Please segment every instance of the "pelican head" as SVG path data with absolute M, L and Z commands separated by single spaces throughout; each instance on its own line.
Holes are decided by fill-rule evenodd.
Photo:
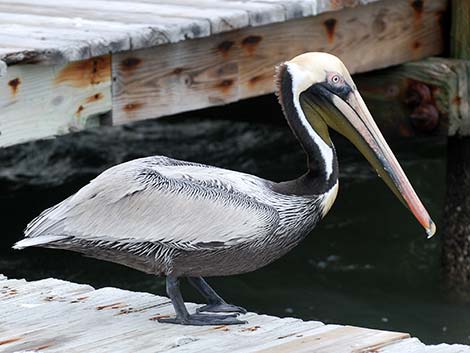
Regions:
M 344 136 L 362 153 L 379 175 L 398 198 L 413 214 L 426 231 L 429 237 L 434 235 L 436 228 L 428 213 L 419 199 L 398 162 L 382 135 L 357 89 L 348 71 L 342 61 L 333 55 L 319 52 L 313 52 L 300 55 L 278 66 L 278 96 L 286 116 L 293 115 L 298 116 L 304 128 L 311 131 L 308 136 L 314 143 L 323 145 L 324 154 L 327 154 L 329 145 L 333 149 L 328 130 L 330 127 Z M 298 131 L 290 123 L 296 135 L 300 135 Z

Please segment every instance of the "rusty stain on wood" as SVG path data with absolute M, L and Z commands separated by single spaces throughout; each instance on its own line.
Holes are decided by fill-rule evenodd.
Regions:
M 120 67 L 123 72 L 130 72 L 134 71 L 137 67 L 139 67 L 142 62 L 142 59 L 135 57 L 131 57 L 124 59 L 121 63 Z
M 13 296 L 17 294 L 17 290 L 15 289 L 11 289 L 7 287 L 4 287 L 1 292 L 1 294 L 3 294 L 7 296 Z
M 388 9 L 384 8 L 378 12 L 378 13 L 376 17 L 373 22 L 373 29 L 376 34 L 379 34 L 384 32 L 387 28 L 387 23 L 386 19 L 388 14 Z M 363 40 L 367 40 L 369 38 L 363 38 Z
M 420 48 L 421 47 L 421 43 L 420 42 L 416 40 L 416 41 L 413 42 L 413 49 L 416 50 Z
M 175 68 L 172 72 L 173 74 L 177 75 L 181 74 L 184 70 L 184 68 L 178 67 L 179 68 Z
M 80 116 L 82 111 L 86 108 L 83 107 L 83 105 L 80 105 L 77 110 L 75 114 L 76 116 Z
M 145 103 L 140 102 L 133 102 L 125 105 L 123 109 L 125 112 L 129 113 L 136 110 L 140 109 L 144 104 Z
M 424 7 L 423 0 L 413 0 L 411 3 L 411 5 L 414 11 L 414 15 L 416 20 L 418 21 L 421 19 L 423 11 L 423 5 Z
M 224 93 L 228 93 L 234 83 L 234 80 L 232 79 L 225 79 L 223 80 L 217 84 L 216 85 L 215 87 L 219 89 Z
M 256 331 L 256 330 L 261 327 L 259 326 L 255 325 L 257 326 L 253 326 L 245 328 L 242 329 L 243 332 L 249 331 L 252 332 Z
M 81 296 L 83 297 L 79 297 L 74 300 L 70 301 L 70 303 L 78 303 L 86 300 L 87 298 L 88 300 L 88 296 Z
M 76 62 L 72 62 L 66 65 L 58 74 L 54 81 L 57 84 L 68 84 L 74 87 L 81 88 L 102 83 L 110 80 L 111 72 L 111 59 L 109 55 L 105 56 L 97 57 L 86 60 Z
M 120 302 L 116 302 L 118 303 L 114 303 L 106 305 L 101 305 L 96 307 L 97 310 L 117 309 L 127 307 L 125 306 L 129 306 L 127 304 Z
M 324 25 L 326 30 L 328 42 L 331 44 L 334 40 L 334 36 L 336 28 L 337 20 L 333 18 L 331 18 L 324 21 Z
M 159 314 L 155 315 L 149 318 L 150 321 L 155 321 L 162 318 L 169 318 L 172 316 L 170 315 L 162 315 Z
M 115 317 L 117 315 L 124 315 L 135 312 L 133 308 L 125 308 L 127 309 L 121 309 L 116 315 L 115 313 Z
M 414 107 L 419 105 L 423 103 L 433 103 L 432 93 L 431 89 L 427 84 L 417 81 L 408 78 L 408 86 L 406 102 L 409 105 Z
M 51 343 L 49 344 L 45 344 L 35 347 L 30 351 L 35 352 L 46 349 L 52 346 L 53 344 Z
M 217 46 L 218 51 L 226 58 L 228 55 L 230 50 L 233 46 L 235 43 L 234 41 L 230 40 L 226 40 L 222 42 Z
M 407 96 L 406 103 L 414 109 L 410 115 L 410 121 L 415 129 L 422 132 L 431 132 L 436 129 L 439 124 L 440 116 L 438 109 L 436 107 L 436 103 L 434 98 L 433 91 L 435 88 L 421 82 L 409 80 L 409 86 L 407 92 Z
M 3 345 L 11 343 L 18 341 L 22 339 L 21 337 L 13 337 L 15 338 L 11 338 L 3 340 L 0 341 L 0 345 Z
M 218 330 L 227 332 L 228 330 L 229 332 L 229 327 L 226 325 L 218 325 L 220 326 L 216 326 L 212 328 L 214 330 Z
M 460 96 L 456 95 L 458 96 L 455 96 L 452 100 L 452 104 L 459 105 L 460 105 L 462 100 Z
M 8 300 L 0 301 L 2 312 L 6 313 L 5 321 L 11 323 L 7 329 L 15 334 L 4 334 L 0 341 L 9 352 L 44 351 L 52 350 L 63 352 L 89 352 L 101 348 L 108 352 L 139 352 L 157 347 L 161 351 L 177 350 L 184 344 L 185 351 L 219 351 L 213 342 L 224 342 L 224 351 L 255 352 L 259 353 L 308 351 L 364 353 L 378 351 L 382 352 L 423 351 L 434 353 L 442 352 L 443 346 L 425 346 L 416 339 L 410 340 L 408 334 L 336 325 L 325 325 L 321 322 L 307 321 L 291 318 L 282 319 L 266 315 L 248 314 L 249 324 L 234 327 L 223 325 L 199 328 L 157 323 L 157 319 L 173 317 L 174 311 L 168 298 L 160 297 L 147 293 L 138 293 L 112 288 L 104 288 L 96 290 L 86 285 L 81 285 L 49 278 L 34 282 L 4 279 L 10 288 L 18 288 L 22 296 L 16 303 L 27 303 L 31 305 L 16 305 L 14 310 L 10 310 L 12 303 Z M 118 306 L 124 303 L 129 310 L 133 308 L 133 314 L 117 316 L 121 309 L 96 311 L 97 304 L 103 307 Z M 42 298 L 46 296 L 57 296 L 58 287 L 64 302 L 43 303 Z M 444 350 L 449 353 L 466 351 L 467 346 L 452 346 L 446 345 Z M 70 304 L 70 300 L 76 300 L 80 296 L 89 296 L 89 302 L 85 302 L 79 307 Z M 195 311 L 199 304 L 188 303 L 189 310 Z M 151 314 L 145 313 L 146 309 L 160 307 Z M 58 335 L 56 327 L 60 327 L 66 335 Z M 73 318 L 63 313 L 74 313 Z M 398 351 L 394 343 L 399 343 Z M 107 305 L 99 304 L 114 303 Z
M 256 35 L 249 35 L 243 39 L 241 43 L 243 48 L 246 52 L 248 55 L 252 55 L 255 51 L 257 47 L 262 40 L 262 36 Z
M 8 84 L 10 87 L 13 95 L 16 96 L 16 95 L 18 91 L 19 85 L 21 84 L 21 80 L 18 78 L 16 78 L 9 81 Z
M 255 86 L 253 85 L 255 85 L 261 81 L 262 81 L 266 78 L 262 73 L 261 75 L 257 75 L 253 77 L 249 80 L 249 85 Z
M 436 129 L 439 124 L 439 113 L 436 107 L 432 104 L 426 103 L 427 104 L 422 104 L 415 108 L 415 109 L 410 115 L 410 117 L 413 127 L 422 132 L 431 132 Z
M 113 85 L 113 122 L 117 124 L 176 113 L 210 106 L 224 104 L 241 99 L 272 92 L 274 87 L 272 78 L 275 65 L 305 51 L 329 50 L 343 58 L 346 64 L 353 72 L 369 70 L 440 53 L 442 46 L 440 34 L 435 13 L 446 8 L 443 0 L 430 0 L 424 5 L 421 22 L 416 27 L 411 0 L 406 0 L 399 6 L 392 3 L 380 2 L 363 7 L 361 12 L 352 10 L 330 13 L 253 28 L 249 27 L 204 39 L 190 40 L 140 51 L 138 57 L 142 59 L 142 64 L 132 75 L 120 74 L 120 64 L 130 54 L 126 53 L 113 55 L 113 67 L 118 70 L 112 74 L 118 78 Z M 145 107 L 128 114 L 125 105 L 134 101 L 145 102 Z M 325 21 L 329 24 L 333 44 L 329 43 Z M 420 41 L 420 50 L 412 50 L 415 39 Z M 233 85 L 219 84 L 226 79 L 233 79 Z M 185 68 L 177 77 L 180 70 L 173 73 L 174 68 Z M 364 52 L 375 53 L 364 58 Z M 181 96 L 191 97 L 182 101 Z M 352 32 L 349 27 L 357 29 Z
M 44 298 L 44 301 L 52 301 L 60 299 L 58 296 L 54 296 L 55 295 L 51 296 L 48 296 Z
M 97 93 L 87 98 L 86 101 L 88 103 L 92 103 L 97 101 L 103 98 L 104 97 L 102 93 Z

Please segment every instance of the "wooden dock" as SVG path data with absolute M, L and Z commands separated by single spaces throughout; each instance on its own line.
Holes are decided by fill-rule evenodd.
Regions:
M 293 352 L 338 353 L 470 353 L 470 346 L 441 344 L 433 346 L 427 346 L 405 333 L 383 331 L 350 326 L 328 325 L 315 321 L 304 321 L 293 318 L 280 318 L 252 313 L 241 316 L 248 324 L 236 326 L 210 326 L 206 327 L 184 326 L 158 323 L 155 319 L 173 314 L 173 308 L 168 298 L 156 296 L 148 293 L 139 293 L 113 288 L 94 289 L 90 286 L 77 284 L 55 279 L 48 279 L 31 282 L 0 277 L 0 353 L 45 352 L 91 353 L 106 352 L 120 353 L 171 352 Z M 197 304 L 188 304 L 188 310 L 195 310 Z
M 0 130 L 0 147 L 102 125 L 120 124 L 218 105 L 273 92 L 274 65 L 307 51 L 327 51 L 340 56 L 354 74 L 420 59 L 442 53 L 446 36 L 444 21 L 448 8 L 448 0 L 170 0 L 141 0 L 133 2 L 122 0 L 0 0 L 0 77 Z

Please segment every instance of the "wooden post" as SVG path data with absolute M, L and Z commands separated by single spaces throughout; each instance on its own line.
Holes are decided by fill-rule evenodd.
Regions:
M 444 274 L 448 284 L 461 299 L 470 300 L 470 128 L 470 115 L 462 116 L 466 121 L 466 128 L 460 131 L 454 136 L 448 137 L 447 154 L 447 189 L 442 231 L 443 239 L 443 248 L 442 252 Z M 470 60 L 470 0 L 452 0 L 451 55 L 455 58 L 466 60 Z M 468 94 L 462 99 L 469 100 Z
M 392 68 L 356 75 L 354 79 L 372 114 L 383 133 L 389 137 L 440 136 L 454 135 L 463 131 L 470 131 L 470 127 L 464 118 L 469 108 L 467 99 L 469 88 L 468 72 L 470 72 L 470 63 L 462 60 L 442 58 L 429 58 L 424 60 L 406 63 Z

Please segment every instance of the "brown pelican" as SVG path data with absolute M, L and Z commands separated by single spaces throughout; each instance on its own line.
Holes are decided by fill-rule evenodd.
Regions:
M 166 276 L 167 291 L 176 312 L 176 318 L 161 318 L 159 322 L 200 325 L 240 324 L 235 314 L 221 316 L 220 312 L 245 313 L 244 309 L 227 303 L 206 283 L 203 277 L 238 274 L 256 270 L 274 261 L 295 247 L 327 213 L 335 200 L 338 190 L 338 165 L 334 147 L 328 133 L 328 126 L 344 135 L 357 147 L 403 204 L 407 206 L 431 237 L 435 231 L 435 226 L 380 132 L 360 95 L 348 71 L 340 60 L 332 55 L 318 52 L 302 54 L 280 65 L 277 71 L 277 93 L 287 121 L 307 155 L 308 171 L 295 180 L 277 183 L 239 172 L 157 156 L 133 160 L 108 169 L 72 196 L 42 213 L 27 226 L 24 239 L 13 245 L 17 249 L 34 246 L 72 250 L 89 256 L 122 264 L 152 274 Z M 188 313 L 179 289 L 180 277 L 187 277 L 189 281 L 208 301 L 193 314 Z

